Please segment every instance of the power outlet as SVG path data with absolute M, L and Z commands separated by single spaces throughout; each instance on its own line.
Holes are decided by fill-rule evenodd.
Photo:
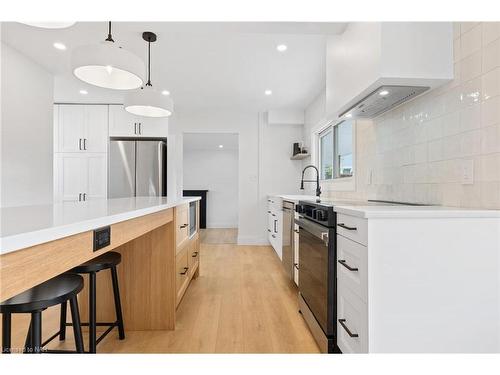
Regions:
M 462 184 L 465 185 L 470 185 L 474 183 L 474 163 L 473 159 L 466 159 L 468 160 L 463 160 L 462 165 Z

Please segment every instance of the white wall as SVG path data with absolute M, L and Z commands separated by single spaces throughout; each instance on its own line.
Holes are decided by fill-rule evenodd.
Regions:
M 53 76 L 38 65 L 10 47 L 2 43 L 1 48 L 1 203 L 2 207 L 10 206 L 51 203 L 53 196 Z
M 176 161 L 173 172 L 176 176 L 177 184 L 176 189 L 179 196 L 182 192 L 183 182 L 182 161 L 183 154 L 182 137 L 183 132 L 196 133 L 236 133 L 239 137 L 238 188 L 238 244 L 268 244 L 267 235 L 267 223 L 265 215 L 267 204 L 267 196 L 271 194 L 299 194 L 301 162 L 297 161 L 291 161 L 292 143 L 302 141 L 302 127 L 291 125 L 278 125 L 268 126 L 264 115 L 254 112 L 215 110 L 178 114 L 170 122 L 170 131 L 176 140 Z
M 207 196 L 207 228 L 236 228 L 238 225 L 238 151 L 225 149 L 221 150 L 188 150 L 184 149 L 183 158 L 183 189 L 188 190 L 206 189 L 209 190 Z

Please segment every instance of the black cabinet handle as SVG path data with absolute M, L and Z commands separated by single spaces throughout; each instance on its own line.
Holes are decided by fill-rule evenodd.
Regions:
M 143 134 L 142 133 L 141 125 L 143 124 L 139 123 L 138 122 L 139 135 Z
M 298 263 L 294 263 L 294 267 L 298 270 L 299 270 L 299 266 Z
M 273 233 L 272 236 L 273 238 L 277 238 L 276 237 Z
M 338 260 L 338 264 L 339 263 L 350 271 L 358 271 L 358 268 L 353 267 L 349 266 L 346 262 L 346 260 Z
M 192 255 L 193 259 L 194 258 L 198 256 L 198 252 L 194 252 Z
M 277 216 L 273 213 L 272 216 L 275 217 Z
M 268 232 L 271 232 L 270 228 L 269 230 L 268 228 Z
M 352 333 L 346 325 L 346 323 L 345 325 L 346 319 L 338 319 L 339 322 L 344 329 L 348 334 L 349 336 L 354 338 L 360 336 L 356 333 Z
M 83 140 L 83 150 L 87 150 L 86 146 L 86 142 L 87 140 L 85 137 Z
M 272 212 L 268 210 L 267 212 L 270 214 Z
M 277 233 L 277 220 L 274 220 L 274 232 Z
M 79 150 L 82 150 L 82 140 L 80 137 L 79 142 Z
M 299 230 L 295 229 L 294 228 L 294 232 L 298 234 L 299 234 Z
M 357 227 L 350 227 L 346 225 L 343 223 L 338 223 L 340 224 L 336 224 L 340 227 L 350 231 L 356 231 L 357 229 Z
M 79 197 L 78 201 L 81 201 L 82 199 L 82 193 L 79 193 Z
M 183 224 L 181 225 L 180 226 L 181 230 L 182 229 L 187 227 L 189 225 L 187 224 Z
M 134 134 L 137 134 L 137 123 L 134 123 Z
M 184 271 L 179 274 L 181 275 L 186 275 L 189 268 L 190 267 L 184 267 Z
M 87 194 L 85 193 L 83 193 L 83 201 L 86 201 L 86 198 Z

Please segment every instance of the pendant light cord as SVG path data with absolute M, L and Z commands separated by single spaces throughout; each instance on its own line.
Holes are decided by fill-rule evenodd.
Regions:
M 152 86 L 150 77 L 151 73 L 151 38 L 149 38 L 148 43 L 148 81 L 146 84 L 146 86 Z
M 109 21 L 108 26 L 108 35 L 106 39 L 104 40 L 107 41 L 114 42 L 113 37 L 112 39 L 111 28 L 111 21 Z

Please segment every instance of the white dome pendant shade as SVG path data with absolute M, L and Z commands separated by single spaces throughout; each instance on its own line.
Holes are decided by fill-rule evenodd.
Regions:
M 39 22 L 19 22 L 21 23 L 30 26 L 39 28 L 50 29 L 61 29 L 68 28 L 77 23 L 75 22 L 61 22 L 57 21 L 51 22 L 46 22 L 43 21 Z
M 110 21 L 108 37 L 104 42 L 97 44 L 78 47 L 73 50 L 71 58 L 71 67 L 74 75 L 79 79 L 85 82 L 99 87 L 120 90 L 128 90 L 135 89 L 142 86 L 145 73 L 145 66 L 143 61 L 136 55 L 114 44 L 111 34 L 111 23 Z
M 147 117 L 167 117 L 173 114 L 173 102 L 169 96 L 165 96 L 158 92 L 151 86 L 146 86 L 143 88 L 127 93 L 124 102 L 124 106 L 126 111 L 135 115 Z
M 151 32 L 143 32 L 143 39 L 148 42 L 148 81 L 143 88 L 129 92 L 125 95 L 124 106 L 126 111 L 135 115 L 147 117 L 167 117 L 173 114 L 173 102 L 170 97 L 162 94 L 152 87 L 150 76 L 151 70 L 150 66 L 151 64 L 150 47 L 152 42 L 155 42 L 157 38 L 155 34 Z

